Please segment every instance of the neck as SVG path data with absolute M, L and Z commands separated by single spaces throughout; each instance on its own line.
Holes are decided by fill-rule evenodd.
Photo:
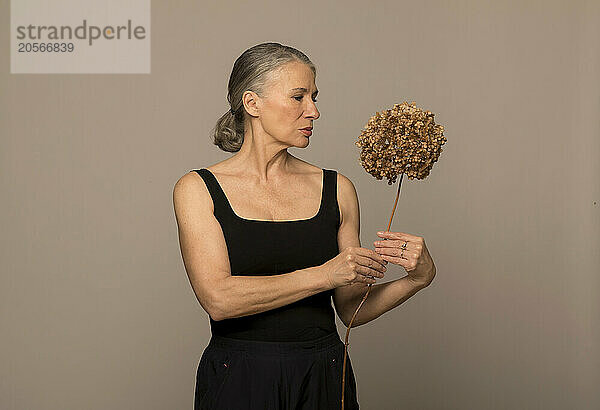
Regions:
M 262 182 L 268 182 L 270 179 L 289 174 L 293 161 L 293 156 L 286 151 L 289 146 L 276 141 L 264 132 L 255 133 L 250 128 L 244 137 L 244 141 L 239 151 L 234 155 L 235 163 L 239 164 L 239 170 L 250 176 L 255 178 Z

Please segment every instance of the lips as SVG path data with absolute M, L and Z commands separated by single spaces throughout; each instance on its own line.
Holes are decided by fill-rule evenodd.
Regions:
M 305 129 L 300 129 L 301 132 L 306 136 L 310 136 L 312 135 L 312 131 L 310 129 L 304 128 Z

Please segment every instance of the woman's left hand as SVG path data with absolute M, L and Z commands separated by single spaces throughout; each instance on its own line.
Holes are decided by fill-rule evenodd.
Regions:
M 416 284 L 424 287 L 429 285 L 433 279 L 436 273 L 436 268 L 425 244 L 424 238 L 401 232 L 386 232 L 377 232 L 377 234 L 382 240 L 374 242 L 375 251 L 382 256 L 385 260 L 401 266 L 405 269 L 408 274 L 408 278 Z

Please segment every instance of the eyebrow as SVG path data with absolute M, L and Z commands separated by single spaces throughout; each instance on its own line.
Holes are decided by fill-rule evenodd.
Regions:
M 290 91 L 300 90 L 299 91 L 309 92 L 308 91 L 306 88 L 302 87 L 296 87 L 298 88 L 294 88 Z M 319 90 L 317 89 L 314 94 L 318 94 Z

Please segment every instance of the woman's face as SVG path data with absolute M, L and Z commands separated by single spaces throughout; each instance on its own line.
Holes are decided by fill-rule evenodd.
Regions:
M 315 84 L 313 72 L 306 64 L 298 62 L 292 62 L 286 64 L 273 72 L 271 78 L 267 83 L 265 92 L 262 98 L 258 98 L 256 106 L 260 125 L 264 131 L 276 140 L 286 145 L 303 147 L 307 146 L 310 137 L 306 135 L 300 129 L 313 126 L 313 120 L 318 119 L 320 115 L 315 103 L 318 91 Z

